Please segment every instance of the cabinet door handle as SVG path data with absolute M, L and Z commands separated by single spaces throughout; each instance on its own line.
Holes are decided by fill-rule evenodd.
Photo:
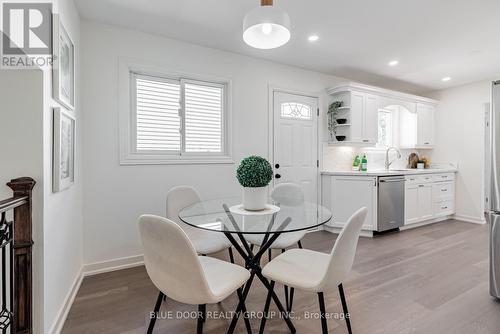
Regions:
M 442 192 L 447 192 L 449 190 L 445 189 L 441 189 Z
M 424 185 L 419 185 L 419 187 L 424 187 Z
M 363 139 L 363 142 L 369 142 L 369 140 L 367 139 Z
M 431 143 L 428 142 L 424 142 L 424 145 L 429 145 Z
M 442 209 L 445 210 L 443 209 L 448 209 L 448 207 L 446 206 L 440 208 Z
M 275 177 L 277 179 L 281 178 L 281 175 L 280 174 L 276 174 Z

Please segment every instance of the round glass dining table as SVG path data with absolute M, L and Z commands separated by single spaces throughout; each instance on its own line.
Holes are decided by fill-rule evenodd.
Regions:
M 217 232 L 224 233 L 238 253 L 242 256 L 245 262 L 245 267 L 250 271 L 251 275 L 242 292 L 243 297 L 233 317 L 228 333 L 233 333 L 241 312 L 246 312 L 244 304 L 255 276 L 261 281 L 268 290 L 292 333 L 296 331 L 294 326 L 289 316 L 289 311 L 291 307 L 291 301 L 286 300 L 286 310 L 283 306 L 267 279 L 262 275 L 260 261 L 263 254 L 269 250 L 274 241 L 282 234 L 309 230 L 327 223 L 332 217 L 332 213 L 325 207 L 319 204 L 303 201 L 286 201 L 286 204 L 269 201 L 270 205 L 263 211 L 244 211 L 241 205 L 241 197 L 232 197 L 202 201 L 187 207 L 179 212 L 179 217 L 183 222 L 192 227 Z M 254 253 L 253 248 L 244 237 L 250 235 L 261 235 L 262 239 L 258 250 Z M 249 321 L 245 318 L 246 331 L 251 333 Z

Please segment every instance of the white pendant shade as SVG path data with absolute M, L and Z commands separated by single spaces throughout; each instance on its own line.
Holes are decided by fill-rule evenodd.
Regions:
M 290 19 L 287 13 L 273 6 L 260 6 L 247 14 L 244 19 L 243 26 L 243 38 L 246 43 L 254 48 L 263 49 L 271 49 L 279 47 L 285 44 L 289 41 L 291 36 L 290 29 Z

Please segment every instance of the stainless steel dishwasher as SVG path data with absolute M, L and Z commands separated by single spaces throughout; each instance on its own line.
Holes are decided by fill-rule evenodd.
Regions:
M 378 193 L 377 216 L 377 231 L 380 232 L 398 228 L 404 225 L 404 193 L 405 187 L 404 183 L 405 181 L 404 176 L 400 175 L 401 176 L 386 176 L 378 178 Z

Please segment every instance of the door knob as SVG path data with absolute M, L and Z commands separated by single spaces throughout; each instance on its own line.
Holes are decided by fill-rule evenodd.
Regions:
M 278 169 L 280 168 L 280 166 L 277 162 L 277 164 L 275 164 L 275 168 Z
M 281 175 L 280 174 L 276 174 L 275 177 L 277 179 L 281 178 Z

